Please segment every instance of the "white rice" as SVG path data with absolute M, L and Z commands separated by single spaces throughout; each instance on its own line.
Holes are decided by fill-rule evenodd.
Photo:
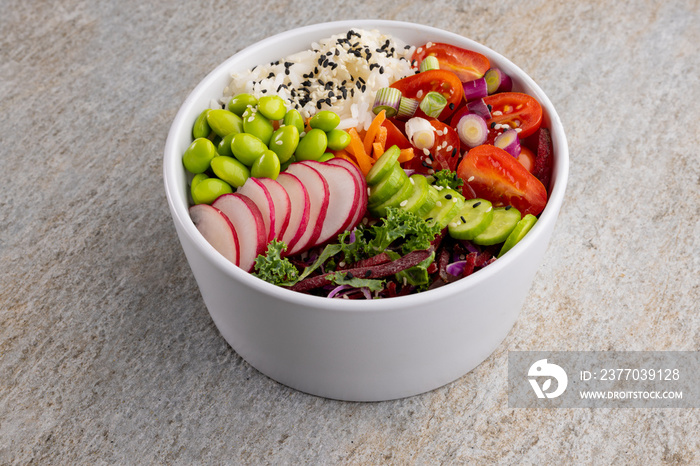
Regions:
M 368 128 L 374 116 L 372 109 L 376 91 L 404 77 L 416 73 L 411 67 L 410 58 L 416 47 L 407 45 L 398 39 L 374 30 L 353 29 L 344 34 L 339 34 L 312 44 L 310 50 L 299 52 L 273 63 L 256 67 L 245 72 L 232 74 L 230 84 L 225 90 L 220 103 L 226 106 L 232 96 L 244 92 L 253 94 L 257 98 L 266 95 L 276 94 L 285 99 L 288 109 L 296 108 L 305 119 L 321 110 L 332 110 L 341 117 L 340 130 L 355 127 L 359 130 Z

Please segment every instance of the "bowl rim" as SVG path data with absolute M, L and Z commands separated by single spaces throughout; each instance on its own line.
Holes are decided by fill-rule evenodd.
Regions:
M 555 222 L 562 204 L 568 179 L 569 165 L 569 152 L 563 125 L 550 99 L 531 77 L 507 58 L 492 49 L 461 35 L 438 28 L 410 22 L 387 20 L 358 19 L 318 23 L 291 29 L 268 37 L 245 47 L 217 66 L 204 77 L 189 94 L 178 110 L 169 130 L 164 150 L 163 167 L 164 186 L 173 221 L 180 224 L 183 233 L 188 236 L 199 252 L 222 273 L 262 294 L 266 294 L 278 300 L 315 309 L 336 312 L 388 312 L 400 308 L 410 300 L 411 306 L 433 304 L 437 301 L 454 295 L 464 293 L 473 287 L 477 287 L 512 263 L 545 232 L 547 224 Z M 191 125 L 191 121 L 185 121 L 186 117 L 207 88 L 232 66 L 235 61 L 277 43 L 318 31 L 317 40 L 354 28 L 368 30 L 399 29 L 418 30 L 424 35 L 433 34 L 484 54 L 504 65 L 511 73 L 515 72 L 518 80 L 530 89 L 543 108 L 553 139 L 555 156 L 550 191 L 547 204 L 531 231 L 506 254 L 488 266 L 467 277 L 434 289 L 398 297 L 368 300 L 354 300 L 334 299 L 297 292 L 274 285 L 258 278 L 234 265 L 214 249 L 197 230 L 188 213 L 188 207 L 177 201 L 173 193 L 179 189 L 178 172 L 184 170 L 180 162 L 181 156 L 177 151 L 177 137 Z

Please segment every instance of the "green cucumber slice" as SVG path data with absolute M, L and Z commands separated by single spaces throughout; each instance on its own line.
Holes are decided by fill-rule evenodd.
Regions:
M 428 218 L 428 214 L 431 212 L 439 198 L 439 192 L 434 186 L 429 184 L 428 187 L 428 195 L 426 198 L 424 203 L 420 206 L 416 212 L 418 216 L 424 219 Z
M 388 200 L 408 182 L 408 177 L 400 164 L 397 163 L 392 166 L 391 172 L 381 181 L 377 184 L 369 188 L 369 206 L 377 206 Z
M 434 207 L 427 216 L 428 219 L 432 218 L 432 221 L 437 223 L 444 229 L 448 224 L 461 210 L 464 204 L 464 197 L 458 192 L 448 188 L 445 188 L 439 191 L 439 196 Z
M 386 216 L 386 209 L 390 207 L 399 207 L 401 203 L 408 199 L 413 189 L 413 185 L 407 177 L 404 184 L 393 196 L 392 196 L 387 200 L 379 205 L 368 207 L 371 213 L 376 216 L 382 217 Z
M 380 156 L 369 171 L 366 177 L 366 181 L 369 186 L 373 186 L 382 181 L 385 177 L 389 175 L 391 171 L 397 163 L 400 154 L 400 150 L 397 145 L 393 145 Z
M 526 214 L 517 224 L 516 226 L 507 238 L 498 255 L 499 258 L 514 246 L 527 234 L 537 221 L 537 217 L 531 214 Z
M 408 198 L 405 203 L 400 204 L 400 207 L 409 212 L 416 213 L 422 205 L 424 205 L 429 194 L 429 185 L 425 176 L 418 174 L 414 174 L 409 177 L 409 181 L 412 186 L 412 190 Z
M 457 216 L 456 215 L 448 225 L 448 229 L 450 236 L 456 239 L 471 240 L 484 231 L 491 222 L 493 218 L 493 210 L 491 202 L 484 199 L 476 198 L 465 201 L 464 205 Z
M 498 207 L 493 209 L 493 219 L 483 232 L 478 235 L 472 240 L 475 244 L 482 245 L 492 245 L 504 242 L 517 225 L 521 218 L 520 212 L 516 208 L 509 206 L 504 207 Z

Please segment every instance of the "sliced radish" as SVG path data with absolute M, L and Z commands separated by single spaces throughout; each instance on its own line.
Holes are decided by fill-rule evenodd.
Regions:
M 287 246 L 287 251 L 283 254 L 288 256 L 303 235 L 307 228 L 310 215 L 310 204 L 308 192 L 301 181 L 295 176 L 285 171 L 279 174 L 276 180 L 286 191 L 290 199 L 290 216 L 288 225 L 281 239 Z
M 329 189 L 328 184 L 318 171 L 311 167 L 296 161 L 290 165 L 286 171 L 298 177 L 308 192 L 310 205 L 310 213 L 309 222 L 305 231 L 301 238 L 292 250 L 287 253 L 293 255 L 309 248 L 316 244 L 316 241 L 322 230 L 328 207 L 329 199 Z
M 264 184 L 257 178 L 249 177 L 245 182 L 236 192 L 249 198 L 257 205 L 263 217 L 263 221 L 265 226 L 266 240 L 268 242 L 274 239 L 276 228 L 276 215 L 273 198 Z
M 275 227 L 273 237 L 272 239 L 281 239 L 289 223 L 291 211 L 290 198 L 284 187 L 276 180 L 269 178 L 260 178 L 259 181 L 266 187 L 272 198 L 275 214 Z
M 358 225 L 366 213 L 368 201 L 368 196 L 366 180 L 360 169 L 350 161 L 340 158 L 334 158 L 327 161 L 326 163 L 341 166 L 347 168 L 354 176 L 357 181 L 360 188 L 359 193 L 360 198 L 358 203 L 357 210 L 350 224 L 347 228 L 350 229 Z
M 257 256 L 265 252 L 267 242 L 263 217 L 257 205 L 249 197 L 236 193 L 221 195 L 212 205 L 227 216 L 238 236 L 240 252 L 239 267 L 248 272 L 252 270 Z
M 360 186 L 352 173 L 347 168 L 322 162 L 312 161 L 304 161 L 303 163 L 317 170 L 325 179 L 329 188 L 329 202 L 327 212 L 320 235 L 316 240 L 316 244 L 321 244 L 335 237 L 349 226 L 358 208 Z
M 192 221 L 203 236 L 213 247 L 227 259 L 236 265 L 239 265 L 240 251 L 238 237 L 236 231 L 227 216 L 218 209 L 207 204 L 198 204 L 190 207 L 189 211 Z

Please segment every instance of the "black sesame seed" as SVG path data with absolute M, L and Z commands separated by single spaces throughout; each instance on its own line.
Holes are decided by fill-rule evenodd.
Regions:
M 457 149 L 453 149 L 452 152 L 451 157 L 455 157 L 457 154 Z
M 383 74 L 384 72 L 384 67 L 382 66 L 380 66 L 379 70 L 380 74 Z
M 346 278 L 351 279 L 355 278 L 354 277 L 354 274 L 353 276 L 352 272 L 347 272 L 346 277 Z
M 478 207 L 481 203 L 481 201 L 477 201 L 479 202 L 474 203 L 472 207 L 474 208 Z
M 466 223 L 466 221 L 464 217 L 462 216 L 460 216 L 461 221 L 464 223 Z
M 285 68 L 285 75 L 290 75 L 290 71 L 289 68 Z
M 367 278 L 371 276 L 372 275 L 372 271 L 371 270 L 367 270 L 364 275 L 365 278 Z
M 496 124 L 495 122 L 492 122 L 490 125 L 491 128 L 494 128 Z
M 509 205 L 505 207 L 505 209 L 506 211 L 511 209 L 513 207 Z
M 422 165 L 427 168 L 430 168 L 430 164 L 428 164 L 424 159 L 422 162 L 421 160 L 421 165 Z
M 450 103 L 449 105 L 449 109 L 452 110 L 454 110 L 455 106 L 455 104 L 454 103 Z
M 446 194 L 444 197 L 449 200 L 452 199 L 452 195 L 450 194 Z

